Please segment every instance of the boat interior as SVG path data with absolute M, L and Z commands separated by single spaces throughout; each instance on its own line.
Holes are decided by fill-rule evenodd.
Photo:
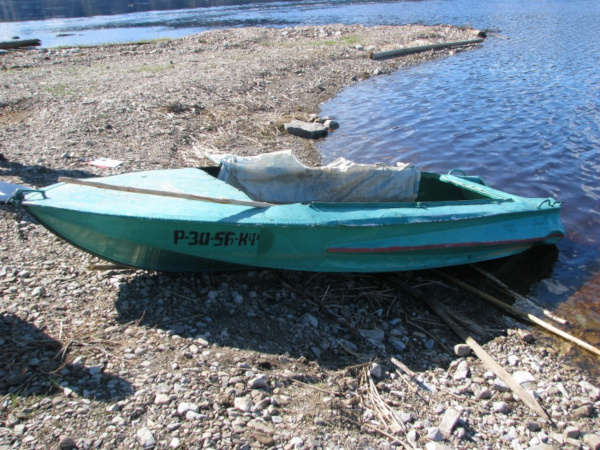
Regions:
M 454 183 L 446 177 L 439 174 L 426 172 L 420 172 L 420 176 L 418 182 L 418 193 L 415 199 L 410 201 L 419 202 L 442 202 L 463 201 L 501 199 L 504 198 L 491 193 L 486 190 L 481 190 L 461 184 Z M 210 167 L 204 167 L 201 169 L 213 177 L 218 178 L 221 171 L 221 166 L 212 166 Z M 467 177 L 468 180 L 480 185 L 484 186 L 483 181 L 477 177 Z M 266 201 L 259 196 L 255 196 L 243 189 L 253 201 Z M 381 199 L 373 198 L 369 202 L 389 202 L 389 199 Z M 303 203 L 309 203 L 316 200 L 304 199 Z M 268 184 L 270 180 L 263 180 L 264 184 Z M 402 198 L 397 201 L 407 201 Z

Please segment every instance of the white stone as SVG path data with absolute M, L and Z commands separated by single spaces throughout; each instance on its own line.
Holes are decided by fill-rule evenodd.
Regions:
M 166 394 L 162 393 L 160 393 L 156 395 L 154 402 L 154 404 L 158 405 L 162 405 L 167 404 L 170 402 L 170 396 Z
M 254 406 L 254 404 L 252 400 L 248 398 L 244 397 L 237 397 L 234 401 L 234 407 L 239 410 L 243 412 L 250 412 Z
M 195 404 L 190 402 L 183 402 L 178 405 L 177 411 L 179 415 L 184 415 L 189 411 L 197 412 L 199 411 L 199 407 Z
M 520 384 L 531 383 L 529 382 L 534 382 L 536 381 L 532 374 L 526 371 L 516 371 L 512 373 L 512 377 Z
M 453 429 L 458 421 L 460 416 L 460 412 L 452 408 L 450 408 L 445 411 L 439 426 L 439 430 L 445 438 L 449 438 L 452 434 Z
M 587 381 L 581 381 L 579 384 L 585 393 L 589 396 L 591 400 L 596 401 L 600 400 L 600 389 Z
M 248 387 L 252 389 L 268 388 L 268 383 L 267 376 L 263 374 L 257 376 L 248 382 Z
M 470 371 L 467 361 L 463 360 L 458 365 L 456 369 L 455 373 L 453 377 L 454 380 L 458 381 L 466 379 L 469 375 Z
M 499 402 L 494 402 L 492 405 L 492 411 L 496 413 L 506 414 L 510 411 L 510 407 L 507 402 L 501 401 L 497 401 Z
M 381 378 L 382 374 L 382 367 L 381 365 L 377 363 L 373 363 L 370 368 L 370 373 L 373 377 L 377 378 Z
M 441 441 L 445 438 L 444 437 L 438 427 L 429 427 L 427 430 L 427 434 L 426 438 L 431 441 Z
M 142 427 L 136 433 L 138 441 L 143 449 L 153 448 L 156 444 L 156 440 L 154 436 L 150 430 L 146 427 Z
M 458 344 L 454 346 L 454 352 L 457 356 L 462 357 L 468 356 L 470 354 L 471 350 L 470 346 L 466 344 Z

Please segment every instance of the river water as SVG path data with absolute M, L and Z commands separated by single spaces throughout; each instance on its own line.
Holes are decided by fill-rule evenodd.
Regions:
M 181 36 L 216 28 L 250 26 L 276 27 L 335 23 L 375 25 L 412 23 L 465 25 L 488 31 L 489 37 L 480 48 L 356 84 L 322 106 L 322 114 L 336 118 L 343 125 L 318 145 L 326 160 L 342 156 L 361 162 L 412 162 L 422 169 L 441 172 L 456 168 L 480 175 L 493 187 L 527 196 L 554 197 L 564 202 L 562 218 L 568 235 L 558 246 L 499 262 L 494 269 L 519 289 L 569 318 L 576 332 L 595 345 L 600 345 L 600 207 L 600 39 L 596 39 L 600 15 L 600 3 L 596 0 L 434 0 L 385 2 L 339 1 L 186 1 L 197 8 L 161 11 L 147 11 L 88 17 L 74 17 L 81 8 L 53 10 L 42 0 L 29 0 L 26 16 L 46 19 L 26 21 L 13 6 L 24 0 L 1 0 L 0 20 L 11 19 L 6 11 L 14 11 L 11 21 L 0 26 L 0 41 L 16 36 L 42 39 L 44 47 L 106 43 Z M 71 0 L 76 3 L 110 2 L 106 0 Z M 140 3 L 138 8 L 152 9 L 152 3 Z M 31 11 L 38 7 L 38 17 Z

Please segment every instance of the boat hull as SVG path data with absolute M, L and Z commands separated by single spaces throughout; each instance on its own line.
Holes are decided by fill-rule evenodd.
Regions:
M 28 194 L 23 204 L 43 225 L 72 244 L 101 258 L 123 265 L 150 270 L 177 272 L 221 271 L 254 267 L 326 272 L 384 272 L 413 270 L 464 264 L 510 256 L 524 251 L 534 245 L 555 243 L 564 234 L 559 216 L 559 207 L 540 199 L 526 199 L 519 197 L 499 197 L 496 190 L 492 199 L 471 201 L 383 204 L 371 203 L 365 204 L 323 203 L 280 205 L 267 208 L 215 204 L 185 199 L 161 199 L 153 196 L 119 192 L 108 195 L 100 189 L 75 187 L 59 184 L 46 189 L 43 194 Z M 188 185 L 197 169 L 161 171 L 171 179 L 168 189 L 172 190 Z M 105 178 L 119 184 L 136 184 L 141 178 L 131 175 Z M 451 176 L 450 181 L 467 184 L 472 182 Z M 479 190 L 489 188 L 478 185 Z

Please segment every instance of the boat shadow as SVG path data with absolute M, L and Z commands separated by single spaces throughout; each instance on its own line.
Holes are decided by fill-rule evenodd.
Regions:
M 29 186 L 35 186 L 44 187 L 58 182 L 59 177 L 86 178 L 97 176 L 89 171 L 78 169 L 55 169 L 46 167 L 42 165 L 27 165 L 12 161 L 0 160 L 0 176 L 13 176 L 21 178 L 19 184 L 23 184 Z
M 14 397 L 28 397 L 61 393 L 67 397 L 77 397 L 81 396 L 99 401 L 114 402 L 133 395 L 133 388 L 130 383 L 119 377 L 103 370 L 101 362 L 90 366 L 90 361 L 74 360 L 67 348 L 71 342 L 67 343 L 54 339 L 42 330 L 14 314 L 2 312 L 0 316 L 0 396 L 6 396 L 4 400 Z
M 155 329 L 166 338 L 185 339 L 184 347 L 195 348 L 192 352 L 182 352 L 189 359 L 202 359 L 202 351 L 217 347 L 221 353 L 228 349 L 256 352 L 269 367 L 276 367 L 291 359 L 333 370 L 345 369 L 373 361 L 390 361 L 392 357 L 402 360 L 411 370 L 417 372 L 435 367 L 448 367 L 456 358 L 452 347 L 461 341 L 425 305 L 385 280 L 390 275 L 314 273 L 267 270 L 198 274 L 172 274 L 140 273 L 122 285 L 116 303 L 117 321 Z M 464 318 L 470 333 L 482 344 L 506 332 L 507 326 L 503 315 L 466 294 L 450 288 L 432 273 L 426 271 L 392 275 L 419 286 L 424 295 L 439 299 L 456 315 Z

